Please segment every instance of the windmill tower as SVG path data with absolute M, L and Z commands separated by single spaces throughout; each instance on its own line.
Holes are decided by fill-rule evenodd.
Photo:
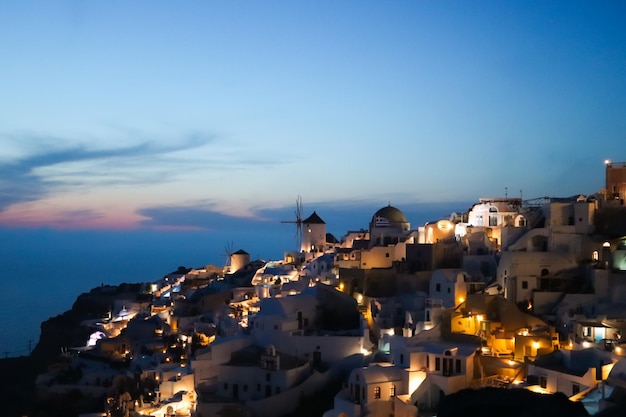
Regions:
M 225 265 L 223 269 L 223 273 L 226 274 L 230 273 L 232 258 L 234 250 L 233 248 L 234 248 L 233 242 L 230 242 L 225 245 L 223 254 L 221 255 L 225 257 Z
M 293 220 L 285 220 L 280 222 L 283 223 L 296 224 L 296 230 L 295 234 L 296 240 L 296 251 L 301 253 L 302 247 L 302 226 L 303 222 L 302 215 L 302 199 L 299 194 L 296 200 L 295 219 Z

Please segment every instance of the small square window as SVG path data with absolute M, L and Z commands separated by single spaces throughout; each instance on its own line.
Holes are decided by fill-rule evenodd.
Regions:
M 528 281 L 522 281 L 522 289 L 528 289 Z

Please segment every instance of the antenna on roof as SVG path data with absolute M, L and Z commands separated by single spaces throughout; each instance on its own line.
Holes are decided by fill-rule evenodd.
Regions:
M 505 187 L 505 198 L 508 198 L 508 187 Z

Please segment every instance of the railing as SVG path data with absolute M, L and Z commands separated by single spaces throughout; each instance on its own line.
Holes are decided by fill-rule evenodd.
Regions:
M 441 299 L 431 298 L 427 298 L 425 301 L 427 309 L 428 308 L 439 308 L 443 306 L 443 300 Z

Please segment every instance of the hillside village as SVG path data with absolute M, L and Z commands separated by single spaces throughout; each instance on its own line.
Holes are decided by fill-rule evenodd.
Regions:
M 296 218 L 300 250 L 286 252 L 283 260 L 253 260 L 245 250 L 230 252 L 227 267 L 181 268 L 152 283 L 137 285 L 130 292 L 104 285 L 88 294 L 90 301 L 110 307 L 103 317 L 86 317 L 81 326 L 86 335 L 84 346 L 64 346 L 61 357 L 36 378 L 38 398 L 68 395 L 95 406 L 82 416 L 234 416 L 275 417 L 304 414 L 311 403 L 328 403 L 317 415 L 328 417 L 413 417 L 434 415 L 450 396 L 472 389 L 526 390 L 544 394 L 560 393 L 581 405 L 582 415 L 595 414 L 626 402 L 626 163 L 606 162 L 606 186 L 595 194 L 528 200 L 517 198 L 481 198 L 467 211 L 414 227 L 399 208 L 388 205 L 373 213 L 367 228 L 347 232 L 339 238 L 328 234 L 322 212 Z

